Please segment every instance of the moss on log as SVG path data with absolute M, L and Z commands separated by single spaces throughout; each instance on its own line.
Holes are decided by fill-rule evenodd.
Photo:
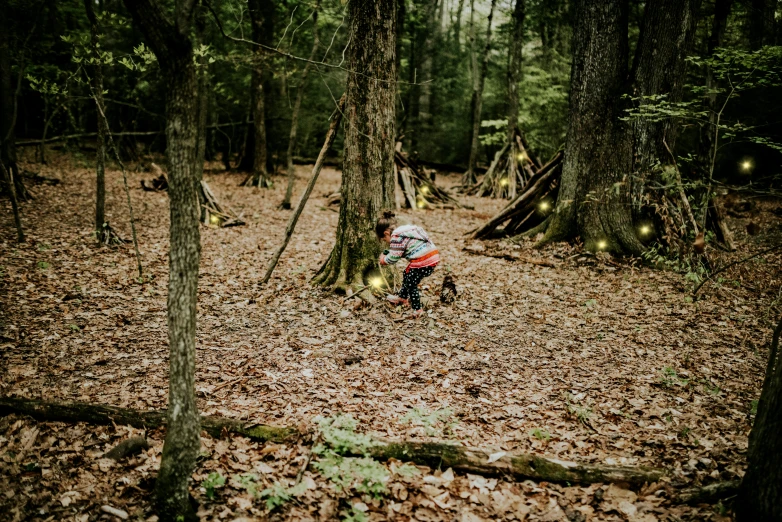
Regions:
M 479 449 L 470 448 L 447 443 L 394 441 L 377 439 L 369 451 L 373 458 L 383 461 L 393 458 L 435 468 L 452 468 L 457 471 L 490 476 L 498 476 L 561 483 L 626 483 L 636 485 L 658 481 L 664 474 L 664 470 L 639 467 L 631 467 L 576 463 L 530 454 L 511 452 L 492 453 Z M 0 416 L 12 413 L 26 415 L 42 421 L 85 422 L 93 424 L 117 424 L 152 429 L 166 426 L 166 411 L 141 411 L 95 404 L 51 402 L 19 398 L 0 398 Z M 299 433 L 296 429 L 248 423 L 237 420 L 212 416 L 201 416 L 202 429 L 217 439 L 226 433 L 238 434 L 260 442 L 285 442 L 297 437 Z

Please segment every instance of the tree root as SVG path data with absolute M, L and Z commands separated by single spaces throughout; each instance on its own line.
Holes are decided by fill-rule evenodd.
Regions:
M 393 441 L 377 439 L 369 451 L 370 456 L 378 460 L 396 459 L 437 468 L 452 468 L 458 471 L 491 476 L 505 476 L 520 480 L 527 479 L 560 483 L 626 483 L 634 485 L 656 482 L 664 476 L 664 470 L 647 468 L 575 463 L 531 454 L 508 452 L 492 453 L 488 451 L 460 446 L 448 443 Z M 166 426 L 166 411 L 142 411 L 99 405 L 80 403 L 49 402 L 19 398 L 0 398 L 0 415 L 16 414 L 27 415 L 41 421 L 85 422 L 95 424 L 107 424 L 130 425 L 136 427 L 157 428 Z M 294 428 L 285 428 L 254 424 L 221 417 L 201 416 L 201 428 L 217 439 L 224 433 L 233 433 L 258 441 L 286 442 L 296 438 L 301 434 Z

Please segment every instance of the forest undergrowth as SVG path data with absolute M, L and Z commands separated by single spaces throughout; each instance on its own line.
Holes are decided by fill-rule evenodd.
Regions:
M 532 242 L 472 241 L 465 235 L 497 212 L 505 202 L 468 196 L 459 199 L 475 208 L 425 209 L 403 216 L 425 227 L 440 249 L 444 261 L 424 284 L 428 315 L 416 322 L 386 304 L 373 306 L 321 290 L 307 283 L 332 248 L 338 214 L 327 198 L 339 189 L 339 171 L 325 169 L 270 282 L 259 288 L 267 262 L 282 239 L 289 212 L 278 208 L 285 189 L 284 176 L 276 177 L 273 190 L 241 188 L 242 174 L 225 174 L 215 162 L 204 175 L 218 198 L 240 214 L 247 226 L 201 229 L 202 250 L 198 319 L 196 386 L 199 412 L 322 433 L 316 421 L 350 414 L 358 431 L 387 439 L 451 441 L 496 452 L 522 451 L 582 462 L 659 467 L 670 471 L 663 481 L 632 491 L 619 485 L 574 485 L 511 481 L 402 464 L 352 463 L 339 483 L 340 456 L 314 452 L 306 436 L 290 444 L 258 443 L 233 435 L 217 440 L 205 435 L 192 490 L 203 520 L 307 519 L 395 520 L 728 520 L 728 504 L 682 506 L 672 500 L 681 488 L 739 479 L 743 473 L 748 436 L 762 381 L 773 325 L 782 310 L 780 251 L 737 266 L 706 285 L 693 301 L 691 280 L 684 274 L 653 270 L 635 262 L 585 253 L 576 245 L 557 244 L 535 251 Z M 167 407 L 166 293 L 168 266 L 168 200 L 165 192 L 142 192 L 139 181 L 153 177 L 147 172 L 129 172 L 145 277 L 140 283 L 131 244 L 114 249 L 96 247 L 92 236 L 94 172 L 77 157 L 57 157 L 48 165 L 21 165 L 62 182 L 32 186 L 36 198 L 22 207 L 28 242 L 17 246 L 6 202 L 0 216 L 0 355 L 0 395 L 103 404 L 146 410 Z M 141 429 L 41 422 L 8 415 L 0 421 L 0 520 L 44 520 L 151 519 L 151 489 L 165 434 L 148 432 L 151 448 L 118 463 L 101 456 L 123 439 Z M 715 267 L 779 242 L 782 232 L 778 201 L 760 201 L 753 220 L 761 233 L 748 237 L 745 218 L 730 217 L 740 250 L 729 254 L 709 248 Z M 107 219 L 122 238 L 131 238 L 120 174 L 107 172 Z M 445 274 L 453 275 L 459 294 L 454 304 L 441 304 L 437 295 Z M 440 175 L 438 184 L 459 184 L 459 175 Z M 295 202 L 309 171 L 301 165 Z

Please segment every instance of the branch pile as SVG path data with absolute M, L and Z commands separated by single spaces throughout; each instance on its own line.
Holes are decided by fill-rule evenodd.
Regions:
M 518 187 L 524 187 L 542 167 L 539 159 L 530 150 L 529 145 L 521 131 L 516 128 L 511 139 L 505 142 L 504 146 L 496 153 L 494 159 L 481 182 L 469 189 L 468 193 L 480 196 L 487 196 L 512 199 L 516 197 L 518 192 Z
M 201 222 L 214 227 L 224 227 L 244 225 L 246 223 L 229 208 L 220 204 L 215 196 L 206 182 L 202 180 L 199 187 L 199 199 L 201 206 Z
M 416 161 L 401 150 L 402 143 L 397 141 L 394 158 L 394 166 L 396 182 L 395 196 L 397 209 L 407 207 L 413 210 L 445 205 L 460 206 L 458 202 L 447 192 L 436 185 L 433 175 L 427 175 L 425 171 Z
M 544 221 L 556 202 L 559 183 L 562 167 L 563 152 L 557 152 L 551 160 L 536 170 L 529 166 L 532 173 L 518 194 L 514 196 L 505 208 L 487 222 L 472 233 L 472 238 L 477 239 L 491 237 L 499 227 L 504 225 L 501 231 L 501 236 L 514 236 L 535 228 Z M 488 171 L 485 178 L 491 176 Z

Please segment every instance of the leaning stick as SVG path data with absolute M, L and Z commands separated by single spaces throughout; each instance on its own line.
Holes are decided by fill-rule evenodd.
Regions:
M 286 228 L 284 240 L 271 259 L 264 277 L 259 284 L 267 283 L 278 262 L 281 255 L 287 247 L 299 218 L 313 189 L 323 165 L 327 153 L 334 141 L 343 112 L 345 101 L 344 93 L 338 104 L 337 110 L 332 114 L 329 129 L 324 143 L 313 168 L 312 174 L 307 186 L 298 204 L 296 209 L 290 218 Z
M 715 276 L 736 265 L 741 264 L 754 258 L 771 252 L 776 250 L 782 248 L 782 243 L 776 245 L 758 252 L 752 255 L 737 261 L 732 262 L 711 273 L 698 284 L 693 291 L 693 296 L 696 296 L 698 292 L 707 281 L 711 280 Z

